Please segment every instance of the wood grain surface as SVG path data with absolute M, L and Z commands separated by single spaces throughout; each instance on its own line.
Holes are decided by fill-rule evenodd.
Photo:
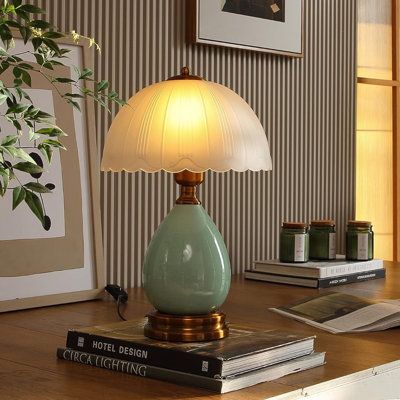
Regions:
M 263 399 L 392 361 L 400 359 L 400 328 L 374 333 L 334 335 L 270 312 L 267 307 L 284 305 L 319 292 L 315 289 L 251 281 L 245 281 L 240 274 L 233 278 L 231 291 L 223 309 L 227 314 L 229 321 L 265 329 L 278 328 L 300 333 L 317 335 L 316 345 L 317 351 L 327 351 L 327 365 L 245 389 L 223 395 L 217 395 L 205 390 L 137 377 L 56 359 L 56 347 L 65 345 L 67 329 L 118 321 L 114 302 L 109 298 L 88 302 L 42 308 L 32 310 L 4 313 L 0 315 L 0 400 L 12 400 L 105 399 L 211 399 L 242 400 Z M 338 287 L 333 290 L 373 298 L 400 298 L 400 264 L 387 264 L 387 278 Z M 131 289 L 129 304 L 124 311 L 126 318 L 136 318 L 144 316 L 151 308 L 141 289 Z

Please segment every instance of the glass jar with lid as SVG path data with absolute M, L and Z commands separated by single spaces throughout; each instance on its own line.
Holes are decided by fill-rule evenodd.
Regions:
M 336 235 L 335 222 L 332 220 L 312 220 L 310 224 L 309 233 L 309 255 L 310 259 L 323 260 L 331 260 L 336 259 Z
M 307 224 L 295 222 L 283 222 L 282 225 L 280 235 L 280 248 L 279 257 L 281 262 L 300 263 L 309 261 L 309 237 Z
M 346 236 L 346 259 L 354 261 L 362 261 L 369 260 L 373 259 L 374 255 L 374 234 L 372 229 L 372 225 L 370 221 L 357 221 L 353 220 L 348 222 Z

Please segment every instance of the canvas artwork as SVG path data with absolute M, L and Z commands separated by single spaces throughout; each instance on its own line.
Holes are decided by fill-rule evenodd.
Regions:
M 273 53 L 296 57 L 303 56 L 303 0 L 189 0 L 187 4 L 187 37 L 190 42 L 212 45 L 231 47 L 242 49 Z
M 23 174 L 17 175 L 22 184 L 37 182 L 52 188 L 52 193 L 39 193 L 40 199 L 46 217 L 44 226 L 23 202 L 13 211 L 11 198 L 12 190 L 0 201 L 0 252 L 2 256 L 0 266 L 0 311 L 4 311 L 73 301 L 86 300 L 97 297 L 103 287 L 103 272 L 97 179 L 99 168 L 96 158 L 93 117 L 93 109 L 89 112 L 87 103 L 78 98 L 82 112 L 75 110 L 62 99 L 52 84 L 42 74 L 31 72 L 32 86 L 24 88 L 34 102 L 42 109 L 55 117 L 55 123 L 69 134 L 62 140 L 67 150 L 54 151 L 51 165 L 37 148 L 36 141 L 21 142 L 20 146 L 45 170 L 40 174 Z M 71 50 L 67 66 L 58 66 L 56 72 L 59 77 L 71 78 L 73 64 L 82 70 L 89 59 L 84 47 L 66 42 L 63 46 Z M 0 124 L 3 136 L 8 130 L 11 134 L 16 130 L 0 115 Z M 14 78 L 11 70 L 2 74 L 2 80 L 6 86 L 11 84 Z M 21 51 L 24 45 L 18 38 L 15 42 L 15 51 Z M 27 53 L 25 61 L 35 64 L 35 60 Z M 71 86 L 64 88 L 73 94 L 77 89 Z

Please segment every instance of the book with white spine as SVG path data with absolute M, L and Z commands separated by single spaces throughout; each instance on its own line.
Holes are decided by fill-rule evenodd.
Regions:
M 365 261 L 349 261 L 345 259 L 343 255 L 338 255 L 335 260 L 319 261 L 311 261 L 303 263 L 283 263 L 276 259 L 270 260 L 259 260 L 255 261 L 252 270 L 272 274 L 313 278 L 328 278 L 376 270 L 383 269 L 383 260 L 376 259 Z

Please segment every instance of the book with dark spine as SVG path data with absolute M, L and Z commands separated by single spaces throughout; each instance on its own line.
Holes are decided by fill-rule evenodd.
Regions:
M 309 354 L 313 351 L 315 336 L 308 337 L 280 331 L 260 331 L 249 329 L 240 329 L 234 326 L 230 326 L 230 334 L 227 338 L 210 342 L 176 343 L 159 341 L 148 338 L 143 335 L 143 327 L 146 320 L 133 320 L 68 331 L 66 347 L 83 352 L 169 369 L 180 371 L 212 378 L 223 377 L 245 371 L 254 368 L 259 368 Z
M 279 283 L 316 288 L 327 288 L 346 284 L 359 282 L 376 279 L 385 278 L 385 268 L 380 269 L 335 277 L 333 277 L 318 279 L 304 277 L 285 275 L 272 274 L 254 270 L 245 270 L 245 277 L 246 279 L 270 282 L 271 283 Z
M 222 379 L 216 379 L 158 367 L 102 356 L 64 348 L 59 348 L 57 351 L 58 358 L 79 363 L 144 377 L 153 378 L 183 385 L 195 386 L 221 393 L 225 393 L 251 386 L 260 383 L 273 380 L 291 374 L 319 366 L 324 364 L 325 357 L 325 353 L 314 353 L 267 367 L 254 370 L 240 374 L 232 375 Z

